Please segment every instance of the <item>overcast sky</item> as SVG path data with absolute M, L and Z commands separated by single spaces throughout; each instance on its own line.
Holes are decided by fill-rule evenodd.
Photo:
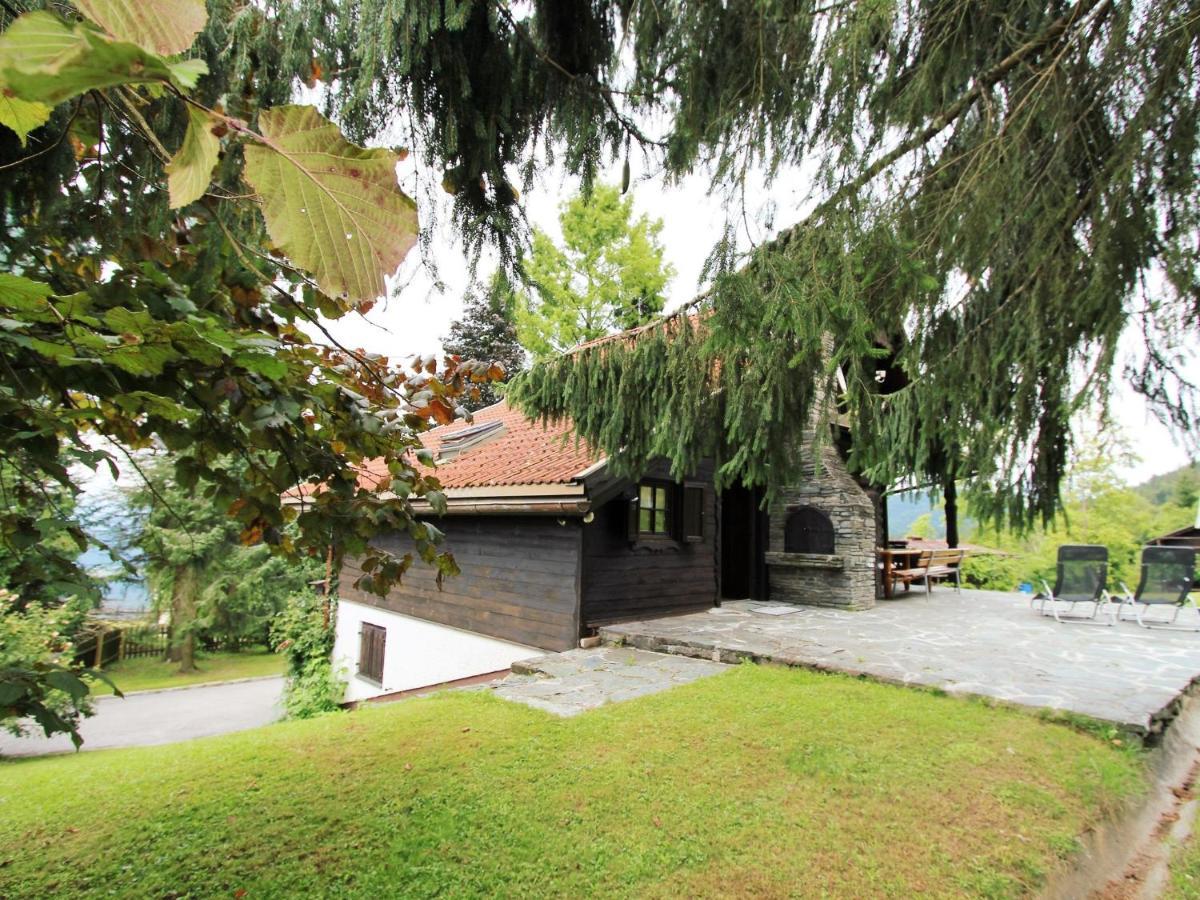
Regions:
M 343 344 L 382 353 L 398 359 L 414 354 L 440 353 L 440 341 L 462 309 L 462 297 L 469 283 L 466 260 L 451 231 L 447 201 L 434 194 L 436 226 L 430 255 L 447 290 L 436 292 L 414 249 L 401 270 L 397 295 L 377 305 L 367 316 L 350 316 L 329 326 Z M 670 185 L 653 172 L 638 173 L 635 157 L 632 188 L 635 210 L 663 220 L 661 238 L 667 258 L 677 273 L 668 287 L 668 308 L 692 299 L 701 287 L 698 283 L 705 259 L 720 236 L 725 220 L 725 201 L 707 195 L 707 180 L 696 175 L 677 185 Z M 1124 386 L 1114 402 L 1114 413 L 1142 461 L 1124 470 L 1125 477 L 1133 484 L 1188 463 L 1189 459 L 1178 437 L 1154 418 L 1143 399 Z M 578 190 L 578 182 L 550 169 L 523 198 L 530 224 L 558 236 L 558 207 Z M 800 219 L 808 197 L 808 180 L 793 172 L 773 185 L 769 195 L 781 227 Z M 427 211 L 432 198 L 417 191 L 416 153 L 401 166 L 401 181 L 407 191 L 417 197 L 421 212 Z M 768 236 L 752 215 L 742 224 L 740 240 L 758 242 Z M 1194 357 L 1188 371 L 1200 381 L 1200 365 Z M 1135 352 L 1141 338 L 1129 337 L 1126 352 Z M 607 179 L 614 184 L 620 180 L 619 165 L 610 172 Z M 481 275 L 488 275 L 489 262 L 480 264 Z

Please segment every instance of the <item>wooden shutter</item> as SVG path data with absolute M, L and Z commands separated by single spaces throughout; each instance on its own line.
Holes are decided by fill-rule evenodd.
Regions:
M 386 628 L 368 623 L 362 623 L 360 634 L 360 648 L 358 664 L 358 675 L 376 682 L 382 683 L 384 663 L 384 654 L 386 638 Z
M 705 490 L 702 485 L 685 485 L 683 491 L 682 515 L 683 539 L 689 542 L 698 542 L 704 539 L 704 510 Z

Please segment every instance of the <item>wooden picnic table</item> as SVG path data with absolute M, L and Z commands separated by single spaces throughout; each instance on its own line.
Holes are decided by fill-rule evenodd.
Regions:
M 931 590 L 931 579 L 953 577 L 957 591 L 962 589 L 960 567 L 966 555 L 966 550 L 959 548 L 877 548 L 877 555 L 882 559 L 884 598 L 892 599 L 895 581 L 904 581 L 907 590 L 913 580 L 924 579 L 927 594 Z
M 877 548 L 877 554 L 882 563 L 883 573 L 883 582 L 884 598 L 892 599 L 894 588 L 892 574 L 896 560 L 912 562 L 924 551 L 918 548 Z M 902 565 L 901 568 L 908 568 L 909 566 Z

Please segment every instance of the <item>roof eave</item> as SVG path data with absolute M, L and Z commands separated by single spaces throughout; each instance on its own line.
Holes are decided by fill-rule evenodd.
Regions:
M 591 503 L 584 497 L 566 498 L 559 496 L 496 498 L 459 498 L 447 497 L 445 516 L 522 515 L 537 515 L 567 517 L 582 517 L 591 510 Z M 414 513 L 418 515 L 435 515 L 434 510 L 426 501 L 419 500 L 412 503 Z

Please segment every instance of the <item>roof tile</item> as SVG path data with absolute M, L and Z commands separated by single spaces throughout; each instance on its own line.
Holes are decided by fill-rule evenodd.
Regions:
M 528 485 L 548 485 L 571 483 L 576 475 L 600 461 L 602 456 L 574 438 L 570 421 L 544 426 L 501 401 L 474 414 L 474 422 L 459 421 L 432 429 L 420 436 L 424 446 L 436 453 L 443 439 L 459 431 L 487 422 L 502 421 L 505 427 L 498 436 L 488 438 L 476 446 L 467 447 L 447 462 L 437 465 L 435 474 L 444 489 L 452 489 Z M 372 460 L 364 466 L 360 481 L 387 477 L 378 460 Z
M 498 436 L 486 439 L 479 445 L 467 448 L 447 462 L 437 466 L 436 475 L 444 488 L 458 488 L 515 485 L 570 483 L 577 474 L 598 462 L 603 456 L 574 438 L 570 420 L 546 426 L 528 418 L 503 400 L 474 414 L 474 424 L 503 420 L 504 428 Z M 423 444 L 436 453 L 442 439 L 472 425 L 461 421 L 433 429 L 421 436 Z

